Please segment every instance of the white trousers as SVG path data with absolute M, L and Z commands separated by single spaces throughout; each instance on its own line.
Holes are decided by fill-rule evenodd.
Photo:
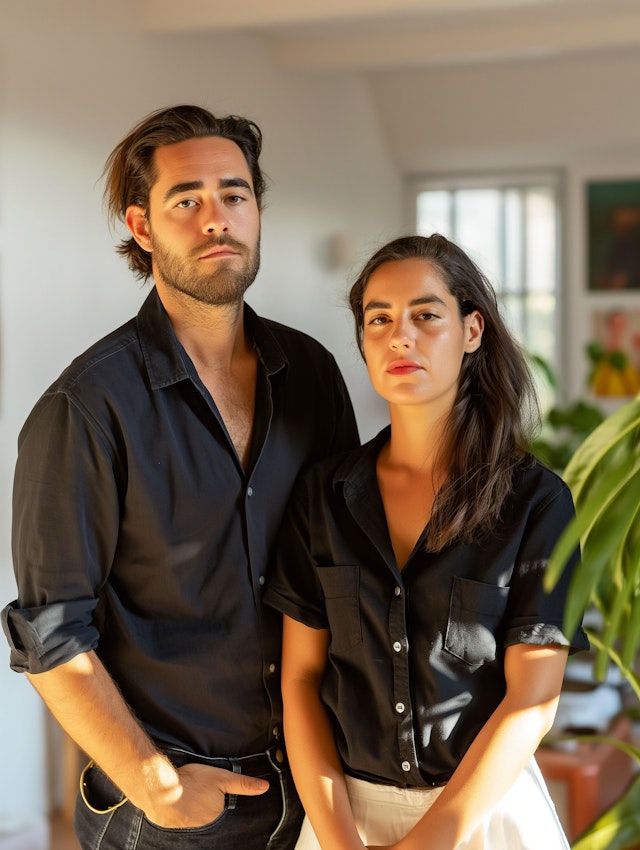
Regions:
M 543 778 L 536 763 L 533 759 L 499 803 L 485 818 L 467 840 L 451 850 L 571 850 Z M 347 776 L 346 781 L 357 828 L 365 845 L 387 845 L 398 841 L 416 824 L 437 798 L 443 789 L 406 789 L 374 784 Z M 305 818 L 295 850 L 321 850 L 308 818 Z

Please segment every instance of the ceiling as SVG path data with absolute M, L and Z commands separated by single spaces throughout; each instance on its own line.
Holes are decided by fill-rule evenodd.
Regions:
M 640 0 L 226 0 L 135 0 L 140 28 L 152 33 L 201 33 L 248 32 L 262 40 L 275 67 L 293 69 L 346 69 L 377 70 L 568 55 L 596 51 L 611 51 L 640 47 Z

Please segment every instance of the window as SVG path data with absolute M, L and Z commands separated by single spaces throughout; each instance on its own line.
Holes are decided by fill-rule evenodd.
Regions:
M 558 278 L 560 265 L 559 246 L 559 181 L 557 175 L 500 176 L 480 178 L 422 179 L 413 182 L 417 232 L 424 235 L 439 232 L 453 240 L 469 253 L 494 286 L 505 321 L 528 353 L 539 355 L 560 375 Z

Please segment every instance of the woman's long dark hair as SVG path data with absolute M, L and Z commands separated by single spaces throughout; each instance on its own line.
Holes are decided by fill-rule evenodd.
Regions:
M 427 549 L 437 551 L 454 541 L 477 542 L 494 531 L 506 499 L 512 490 L 515 471 L 519 466 L 531 462 L 529 451 L 532 436 L 539 423 L 539 410 L 533 381 L 522 350 L 509 331 L 500 315 L 494 290 L 484 275 L 463 250 L 440 234 L 428 236 L 406 236 L 392 241 L 375 253 L 366 264 L 350 291 L 349 300 L 355 321 L 358 346 L 363 357 L 364 293 L 372 273 L 385 263 L 413 259 L 424 260 L 437 270 L 450 294 L 456 299 L 461 318 L 476 310 L 485 318 L 481 345 L 476 351 L 464 354 L 456 398 L 444 429 L 443 442 L 437 458 L 439 466 L 447 471 L 447 476 L 436 497 L 427 533 Z

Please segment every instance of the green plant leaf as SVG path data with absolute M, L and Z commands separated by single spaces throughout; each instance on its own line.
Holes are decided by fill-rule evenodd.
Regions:
M 621 659 L 624 666 L 628 668 L 632 667 L 635 661 L 637 650 L 640 645 L 640 594 L 636 586 L 633 591 L 633 598 L 631 602 L 627 630 L 624 636 L 621 654 Z M 636 559 L 636 574 L 640 573 L 640 552 Z
M 549 363 L 539 355 L 532 353 L 527 355 L 534 369 L 539 370 L 548 384 L 552 389 L 557 390 L 558 384 L 555 374 Z
M 606 812 L 593 823 L 572 845 L 572 850 L 633 850 L 637 848 L 640 835 L 640 774 L 631 783 L 621 798 Z
M 640 701 L 640 679 L 636 673 L 629 667 L 624 664 L 620 656 L 613 647 L 605 645 L 597 634 L 590 629 L 586 629 L 587 635 L 591 644 L 599 650 L 603 650 L 618 668 L 631 687 Z
M 640 453 L 639 444 L 640 396 L 632 405 L 628 405 L 596 429 L 577 451 L 565 472 L 568 482 L 573 484 L 577 515 L 560 539 L 550 560 L 545 579 L 545 587 L 553 588 L 579 540 L 582 558 L 573 576 L 565 614 L 565 627 L 571 633 L 580 621 L 581 613 L 591 600 L 596 602 L 610 625 L 609 638 L 629 620 L 626 614 L 633 600 L 634 589 L 640 587 L 640 560 L 636 554 L 629 557 L 629 552 L 638 553 L 637 540 L 640 534 L 638 519 L 640 508 Z M 609 425 L 612 418 L 625 428 L 622 432 L 611 431 Z M 609 441 L 608 446 L 593 437 L 604 435 Z M 598 667 L 601 671 L 606 660 L 600 657 Z M 631 651 L 627 642 L 624 657 Z M 630 416 L 631 406 L 637 419 Z M 625 599 L 619 598 L 624 591 Z
M 624 444 L 626 453 L 630 466 L 634 457 L 636 467 L 640 458 L 640 447 L 637 433 L 640 428 L 640 393 L 634 400 L 625 405 L 602 422 L 585 440 L 574 454 L 566 468 L 563 476 L 572 491 L 575 502 L 579 502 L 583 486 L 588 482 L 591 475 L 602 462 L 605 455 L 616 450 L 620 443 Z

